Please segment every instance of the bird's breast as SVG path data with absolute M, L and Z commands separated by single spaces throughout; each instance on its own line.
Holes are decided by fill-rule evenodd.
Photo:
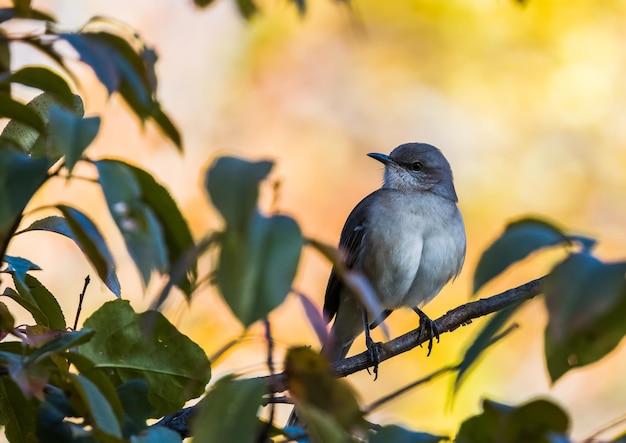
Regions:
M 422 305 L 434 297 L 449 280 L 458 273 L 462 265 L 465 249 L 465 237 L 462 219 L 455 204 L 444 199 L 422 195 L 418 197 L 401 195 L 387 200 L 368 216 L 364 250 L 371 252 L 362 258 L 360 267 L 373 285 L 384 308 L 393 309 L 405 306 L 417 306 Z

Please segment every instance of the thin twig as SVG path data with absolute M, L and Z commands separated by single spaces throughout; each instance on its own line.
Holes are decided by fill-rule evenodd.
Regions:
M 265 336 L 267 344 L 267 358 L 266 362 L 269 374 L 274 375 L 274 365 L 273 358 L 274 344 L 271 332 L 271 325 L 268 319 L 266 317 L 263 321 L 265 328 Z M 272 400 L 275 396 L 275 392 L 269 391 L 269 397 L 270 401 L 269 406 L 269 416 L 266 424 L 257 436 L 256 443 L 261 443 L 267 440 L 274 421 L 275 409 L 275 404 Z
M 82 307 L 87 287 L 90 282 L 90 277 L 88 274 L 85 278 L 84 286 L 82 291 L 79 296 L 79 301 L 77 309 L 74 323 L 73 328 L 75 331 L 78 327 L 78 323 L 80 314 L 82 310 Z

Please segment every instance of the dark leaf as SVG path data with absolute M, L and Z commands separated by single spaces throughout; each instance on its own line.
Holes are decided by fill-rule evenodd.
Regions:
M 438 443 L 442 441 L 448 441 L 448 437 L 438 436 L 421 432 L 414 432 L 395 425 L 389 425 L 383 427 L 372 436 L 369 441 L 371 443 L 385 443 L 389 442 L 398 443 Z
M 592 363 L 600 359 L 616 347 L 626 333 L 626 325 L 623 321 L 623 314 L 626 308 L 626 282 L 624 278 L 626 271 L 626 262 L 612 263 L 604 263 L 587 253 L 571 254 L 566 260 L 556 266 L 546 278 L 544 286 L 545 302 L 550 316 L 545 335 L 545 352 L 548 369 L 553 383 L 571 368 Z
M 124 163 L 111 160 L 102 160 L 95 162 L 99 175 L 99 180 L 106 199 L 109 210 L 124 239 L 127 249 L 140 271 L 144 284 L 149 282 L 152 271 L 164 272 L 168 269 L 169 261 L 165 237 L 162 226 L 154 210 L 144 199 L 153 197 L 145 197 L 141 185 L 136 175 L 137 168 L 132 168 Z M 144 186 L 149 186 L 146 177 L 142 176 Z M 152 193 L 157 187 L 151 186 Z M 174 214 L 170 220 L 175 219 Z
M 11 68 L 11 54 L 9 46 L 9 39 L 0 38 L 0 73 L 6 73 L 10 72 Z M 11 94 L 11 84 L 7 83 L 0 82 L 0 94 Z M 0 37 L 2 36 L 0 33 Z
M 84 329 L 79 331 L 67 331 L 49 341 L 42 346 L 36 349 L 24 359 L 24 365 L 29 365 L 34 363 L 53 354 L 58 354 L 67 351 L 69 348 L 74 347 L 87 342 L 94 336 L 94 331 L 88 329 Z
M 89 422 L 93 425 L 95 429 L 108 436 L 120 438 L 122 437 L 120 424 L 111 406 L 104 395 L 100 391 L 89 379 L 81 375 L 70 374 L 69 377 L 83 404 L 87 408 Z
M 57 207 L 62 213 L 68 228 L 72 235 L 70 237 L 78 246 L 92 264 L 100 277 L 107 287 L 119 298 L 121 294 L 120 284 L 116 274 L 113 258 L 104 239 L 95 224 L 83 213 L 72 207 L 64 205 L 57 205 Z M 58 218 L 48 218 L 42 220 L 37 229 L 52 231 L 66 236 L 67 229 Z M 29 229 L 36 229 L 31 227 Z
M 5 303 L 0 302 L 0 340 L 3 340 L 8 334 L 8 333 L 12 332 L 15 326 L 15 320 Z
M 14 120 L 8 123 L 2 133 L 2 137 L 12 141 L 19 146 L 26 152 L 30 153 L 33 158 L 49 157 L 49 164 L 53 163 L 61 157 L 62 153 L 54 148 L 48 141 L 48 137 L 44 134 L 42 134 L 29 126 Z M 47 126 L 48 123 L 50 110 L 53 104 L 57 103 L 53 97 L 47 93 L 42 93 L 31 100 L 26 106 L 33 109 L 42 119 Z M 73 95 L 73 111 L 78 117 L 82 117 L 84 110 L 82 99 L 77 95 Z
M 566 432 L 569 425 L 569 419 L 563 410 L 558 406 L 546 400 L 541 399 L 531 401 L 518 407 L 512 407 L 487 400 L 483 401 L 483 410 L 482 414 L 472 417 L 463 422 L 455 440 L 458 443 L 490 442 L 507 443 L 523 442 L 544 443 L 549 443 L 555 434 L 562 434 Z
M 151 427 L 140 433 L 131 437 L 131 443 L 181 443 L 182 441 L 179 435 L 175 432 L 169 429 L 162 427 Z
M 26 274 L 20 281 L 13 273 L 14 282 L 17 292 L 11 290 L 7 291 L 3 294 L 13 299 L 30 313 L 38 325 L 42 325 L 54 330 L 63 330 L 66 326 L 64 315 L 55 297 L 33 276 Z
M 97 367 L 105 369 L 110 376 L 123 382 L 138 378 L 145 379 L 149 387 L 149 401 L 155 409 L 153 417 L 163 416 L 180 408 L 188 400 L 202 394 L 210 376 L 210 367 L 204 351 L 187 337 L 182 334 L 160 313 L 151 311 L 140 314 L 134 313 L 128 301 L 116 300 L 105 304 L 88 319 L 84 322 L 85 327 L 95 330 L 96 334 L 92 340 L 79 348 L 80 353 L 96 363 Z
M 89 379 L 99 390 L 105 396 L 117 419 L 121 420 L 123 416 L 123 407 L 115 386 L 112 382 L 104 369 L 96 367 L 95 363 L 84 356 L 75 352 L 69 352 L 63 355 L 76 369 L 82 375 Z
M 36 436 L 36 414 L 38 401 L 35 399 L 27 399 L 22 393 L 18 386 L 8 377 L 0 377 L 0 424 L 4 427 L 3 432 L 9 442 L 32 442 L 37 441 Z
M 41 133 L 45 133 L 45 126 L 41 117 L 31 108 L 26 105 L 15 100 L 8 93 L 0 93 L 0 118 L 7 118 L 22 123 Z
M 182 151 L 182 139 L 180 133 L 167 114 L 164 113 L 160 106 L 153 112 L 152 117 L 154 121 L 161 130 L 175 145 L 178 149 Z
M 236 380 L 229 376 L 219 380 L 198 406 L 200 410 L 192 425 L 192 434 L 195 440 L 202 442 L 253 442 L 259 431 L 259 423 L 257 419 L 257 413 L 261 403 L 262 397 L 266 392 L 267 388 L 265 384 L 258 379 L 248 379 Z
M 81 60 L 92 68 L 95 74 L 108 91 L 109 95 L 118 90 L 121 79 L 121 75 L 117 67 L 116 61 L 114 57 L 113 50 L 107 45 L 103 44 L 96 38 L 89 34 L 68 34 L 59 35 L 71 44 L 78 53 Z
M 267 177 L 274 163 L 268 161 L 252 162 L 232 157 L 221 157 L 216 160 L 207 172 L 205 184 L 213 204 L 221 214 L 225 221 L 228 229 L 242 233 L 246 233 L 253 217 L 256 212 L 259 183 Z
M 247 20 L 252 19 L 258 12 L 258 8 L 252 0 L 236 0 L 237 7 L 241 15 Z
M 146 429 L 146 420 L 155 415 L 155 410 L 149 401 L 149 387 L 146 381 L 142 379 L 132 379 L 121 385 L 116 389 L 120 400 L 123 406 L 123 433 L 125 437 L 138 433 Z
M 354 392 L 345 381 L 337 378 L 329 363 L 322 355 L 308 347 L 301 346 L 289 348 L 285 358 L 284 365 L 288 389 L 295 402 L 299 412 L 304 407 L 313 408 L 320 412 L 324 412 L 327 417 L 332 417 L 341 428 L 349 432 L 357 428 L 363 429 L 366 425 Z M 301 417 L 306 425 L 310 425 L 305 412 Z
M 558 228 L 546 222 L 535 219 L 523 219 L 512 223 L 507 226 L 504 232 L 481 256 L 474 275 L 473 293 L 477 292 L 482 286 L 501 273 L 512 264 L 523 259 L 533 252 L 542 248 L 556 245 L 569 243 L 568 237 Z
M 92 142 L 98 133 L 100 126 L 100 117 L 81 118 L 71 111 L 66 110 L 53 104 L 50 109 L 48 117 L 49 119 L 48 126 L 49 137 L 55 151 L 62 153 L 65 157 L 65 165 L 70 175 L 76 163 L 80 158 L 85 150 Z
M 111 160 L 112 163 L 117 163 L 122 167 L 127 166 L 134 176 L 141 191 L 141 200 L 153 210 L 163 230 L 164 238 L 168 253 L 169 269 L 188 251 L 194 246 L 193 238 L 189 227 L 173 198 L 167 190 L 155 180 L 153 176 L 144 170 L 128 164 Z M 193 291 L 197 275 L 197 261 L 193 260 L 189 264 L 187 276 L 176 284 L 189 297 Z
M 194 0 L 195 5 L 201 7 L 206 7 L 213 3 L 214 0 Z
M 72 109 L 74 105 L 74 96 L 69 86 L 63 77 L 52 71 L 46 68 L 40 67 L 26 67 L 19 70 L 6 79 L 1 83 L 17 83 L 38 89 L 48 93 L 55 101 L 66 106 L 67 108 Z
M 48 161 L 44 159 L 33 160 L 27 155 L 16 150 L 0 147 L 0 256 L 4 253 L 12 235 L 15 231 L 25 206 L 37 190 L 47 180 Z
M 299 227 L 293 219 L 285 216 L 275 216 L 267 218 L 257 214 L 250 227 L 250 235 L 243 236 L 229 230 L 223 235 L 218 268 L 216 272 L 216 282 L 223 296 L 235 315 L 246 327 L 258 320 L 265 317 L 284 300 L 289 292 L 297 269 L 303 241 Z

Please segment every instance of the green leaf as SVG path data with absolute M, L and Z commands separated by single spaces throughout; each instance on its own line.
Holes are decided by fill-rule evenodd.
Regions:
M 47 135 L 43 134 L 27 125 L 18 121 L 12 120 L 7 125 L 3 131 L 1 137 L 9 140 L 21 147 L 23 151 L 30 153 L 33 158 L 49 157 L 49 164 L 53 163 L 61 157 L 61 153 L 54 149 L 48 141 Z M 58 103 L 54 97 L 47 93 L 42 93 L 31 100 L 26 106 L 32 108 L 42 119 L 47 126 L 50 110 L 53 104 Z M 74 95 L 72 109 L 77 116 L 82 117 L 84 113 L 84 106 L 82 100 L 79 95 Z
M 24 366 L 33 364 L 53 354 L 57 354 L 62 353 L 73 347 L 86 343 L 94 337 L 94 331 L 88 329 L 84 329 L 79 331 L 68 331 L 54 338 L 32 352 L 24 360 Z
M 505 324 L 521 305 L 521 303 L 519 303 L 496 313 L 491 317 L 465 352 L 459 366 L 454 386 L 454 392 L 458 391 L 464 378 L 474 366 L 474 365 L 483 352 L 493 344 L 495 340 L 499 340 L 503 336 L 497 337 L 497 335 L 502 329 Z
M 26 205 L 33 195 L 47 179 L 48 161 L 44 159 L 32 159 L 28 155 L 15 150 L 0 147 L 0 253 L 4 252 L 9 241 L 16 228 Z
M 256 212 L 259 183 L 265 179 L 273 167 L 273 163 L 268 161 L 252 162 L 232 157 L 219 157 L 206 173 L 205 184 L 213 204 L 221 214 L 227 225 L 227 229 L 243 233 L 247 232 L 250 223 Z
M 141 191 L 141 200 L 152 209 L 163 229 L 164 238 L 168 253 L 168 269 L 172 269 L 173 265 L 188 251 L 195 246 L 191 231 L 176 203 L 168 191 L 154 179 L 152 175 L 142 169 L 123 162 L 108 160 L 114 164 L 118 164 L 122 167 L 126 166 L 133 174 Z M 187 276 L 176 285 L 189 297 L 193 291 L 197 275 L 197 263 L 195 259 L 190 265 Z
M 153 112 L 152 117 L 154 121 L 161 130 L 175 145 L 178 149 L 182 151 L 182 139 L 180 133 L 167 114 L 159 107 Z
M 50 386 L 45 395 L 45 399 L 40 405 L 37 412 L 37 436 L 39 440 L 48 443 L 63 443 L 72 441 L 72 432 L 69 423 L 65 422 L 65 417 L 69 415 L 75 416 L 76 413 L 71 406 L 66 394 L 61 389 Z
M 17 289 L 17 293 L 9 288 L 5 289 L 4 295 L 13 299 L 30 313 L 37 324 L 42 325 L 54 330 L 62 330 L 66 328 L 66 322 L 62 311 L 56 299 L 41 282 L 31 275 L 27 274 L 20 281 L 14 273 L 13 275 L 14 283 Z
M 35 399 L 27 399 L 15 383 L 9 377 L 0 377 L 0 425 L 3 425 L 3 429 L 5 436 L 9 442 L 36 442 L 36 415 L 38 401 Z
M 251 20 L 258 12 L 258 8 L 252 0 L 236 0 L 237 7 L 241 15 L 247 20 Z
M 501 273 L 512 264 L 523 259 L 533 252 L 542 248 L 569 243 L 568 237 L 558 228 L 544 221 L 530 218 L 516 221 L 509 224 L 503 233 L 481 256 L 474 275 L 473 293 L 477 292 L 482 286 Z
M 624 278 L 626 271 L 626 262 L 611 263 L 607 264 L 586 253 L 573 254 L 556 266 L 546 278 L 544 286 L 545 300 L 549 315 L 549 320 L 545 334 L 545 352 L 548 369 L 553 382 L 574 367 L 587 365 L 602 358 L 616 347 L 626 333 L 626 325 L 623 321 L 623 313 L 626 308 L 626 282 Z
M 9 46 L 9 39 L 0 39 L 0 73 L 5 73 L 10 71 L 11 67 L 11 54 Z M 11 94 L 11 88 L 10 84 L 6 83 L 0 83 L 0 94 Z
M 78 34 L 60 34 L 67 41 L 77 50 L 82 61 L 91 66 L 99 80 L 107 89 L 108 93 L 118 92 L 142 122 L 149 118 L 153 118 L 155 122 L 161 129 L 176 145 L 180 149 L 182 145 L 179 133 L 165 113 L 164 114 L 156 98 L 156 77 L 154 73 L 154 65 L 156 61 L 156 55 L 152 49 L 144 46 L 138 51 L 133 48 L 126 39 L 114 34 L 106 32 L 86 32 Z
M 100 126 L 100 117 L 81 118 L 71 111 L 68 111 L 54 104 L 50 107 L 48 127 L 50 141 L 56 150 L 65 156 L 65 165 L 70 175 L 76 163 L 80 158 L 85 150 L 92 142 L 98 133 Z
M 7 268 L 2 272 L 7 272 L 12 274 L 19 283 L 25 286 L 25 277 L 28 271 L 33 270 L 42 270 L 39 266 L 24 258 L 6 255 L 2 258 L 7 264 Z
M 95 224 L 84 214 L 78 210 L 72 207 L 64 205 L 57 205 L 57 207 L 63 214 L 67 228 L 63 224 L 58 218 L 49 218 L 42 220 L 36 229 L 43 229 L 65 235 L 68 227 L 71 232 L 71 236 L 69 236 L 78 246 L 95 268 L 99 276 L 108 288 L 119 298 L 121 293 L 120 284 L 116 274 L 113 258 L 104 239 Z
M 102 160 L 95 162 L 99 175 L 99 180 L 106 199 L 109 210 L 123 237 L 127 248 L 142 276 L 144 284 L 148 283 L 153 270 L 164 272 L 168 269 L 169 260 L 163 228 L 154 210 L 146 203 L 145 198 L 154 198 L 154 196 L 146 197 L 136 176 L 137 170 L 119 161 L 107 160 Z M 144 186 L 147 186 L 144 175 Z
M 125 437 L 138 433 L 146 429 L 146 420 L 155 414 L 154 408 L 149 401 L 149 387 L 146 381 L 142 379 L 133 379 L 119 386 L 117 390 L 120 400 L 123 405 L 123 433 Z
M 109 436 L 120 438 L 122 437 L 120 424 L 111 406 L 104 395 L 100 391 L 89 379 L 79 374 L 69 374 L 70 379 L 77 392 L 86 408 L 89 415 L 89 420 L 95 429 Z
M 312 442 L 335 443 L 348 443 L 353 441 L 347 437 L 345 432 L 338 423 L 334 416 L 323 410 L 308 404 L 298 406 L 298 412 L 306 424 L 308 433 Z
M 56 73 L 44 67 L 26 67 L 19 70 L 6 79 L 1 83 L 17 83 L 36 88 L 48 93 L 53 99 L 71 109 L 74 105 L 74 97 L 72 92 L 65 79 Z
M 195 5 L 202 8 L 202 7 L 206 7 L 213 3 L 214 0 L 194 0 Z
M 219 380 L 198 406 L 199 410 L 198 414 L 192 423 L 192 434 L 196 441 L 205 442 L 253 442 L 259 431 L 259 422 L 257 418 L 257 413 L 261 403 L 262 397 L 267 392 L 267 387 L 260 379 L 249 379 L 235 380 L 230 375 Z
M 106 88 L 109 95 L 118 90 L 121 79 L 121 75 L 116 65 L 116 61 L 114 57 L 114 52 L 108 45 L 104 44 L 91 34 L 82 34 L 68 33 L 66 34 L 59 34 L 59 37 L 65 39 L 78 52 L 80 60 L 90 66 L 99 80 Z
M 133 443 L 181 443 L 182 441 L 179 435 L 175 432 L 169 429 L 162 427 L 152 427 L 136 435 L 131 436 L 130 441 Z
M 88 343 L 80 347 L 79 352 L 96 363 L 97 367 L 105 369 L 110 376 L 125 382 L 137 378 L 145 379 L 150 388 L 149 399 L 155 410 L 153 417 L 163 416 L 180 408 L 189 399 L 199 397 L 204 391 L 204 387 L 210 377 L 210 367 L 204 351 L 187 337 L 179 332 L 161 313 L 150 311 L 140 314 L 134 313 L 128 301 L 116 300 L 105 304 L 85 321 L 85 326 L 96 331 L 94 338 Z
M 389 442 L 398 443 L 438 443 L 442 441 L 448 441 L 448 437 L 438 436 L 421 432 L 415 432 L 408 430 L 396 425 L 387 425 L 378 430 L 369 440 L 370 443 L 385 443 Z
M 554 403 L 541 399 L 531 401 L 516 408 L 487 400 L 483 401 L 483 412 L 477 416 L 471 417 L 462 423 L 455 441 L 459 443 L 489 442 L 508 443 L 522 442 L 549 443 L 555 434 L 563 434 L 567 431 L 569 424 L 569 419 L 563 410 Z
M 10 95 L 6 93 L 0 93 L 0 118 L 6 118 L 17 121 L 24 124 L 41 133 L 45 133 L 45 126 L 41 117 L 31 108 L 24 104 L 12 99 Z
M 216 273 L 216 282 L 224 298 L 235 315 L 246 327 L 258 320 L 265 317 L 276 307 L 282 303 L 289 292 L 296 273 L 303 241 L 299 227 L 293 219 L 285 216 L 275 216 L 267 218 L 257 214 L 248 236 L 243 236 L 235 232 L 227 231 L 223 235 L 218 267 Z
M 69 352 L 63 355 L 76 369 L 81 375 L 89 379 L 99 390 L 106 398 L 115 415 L 118 420 L 122 419 L 124 411 L 122 404 L 117 392 L 116 388 L 104 370 L 95 366 L 95 363 L 84 356 L 75 352 Z

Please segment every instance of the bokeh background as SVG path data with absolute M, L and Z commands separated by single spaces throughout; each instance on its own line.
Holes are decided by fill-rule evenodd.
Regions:
M 209 8 L 200 10 L 189 1 L 122 0 L 35 0 L 33 5 L 56 14 L 61 29 L 76 30 L 95 14 L 113 17 L 133 27 L 158 54 L 159 98 L 184 136 L 185 152 L 181 156 L 150 123 L 143 128 L 118 97 L 108 98 L 90 70 L 76 63 L 88 112 L 103 114 L 103 127 L 88 155 L 125 158 L 150 170 L 171 190 L 198 238 L 222 225 L 202 188 L 203 173 L 216 156 L 226 154 L 276 161 L 271 183 L 262 188 L 264 209 L 276 208 L 296 218 L 306 235 L 336 245 L 343 222 L 354 204 L 381 184 L 381 165 L 365 156 L 369 152 L 386 152 L 407 141 L 429 142 L 441 148 L 452 165 L 468 236 L 467 261 L 461 276 L 424 309 L 433 319 L 470 298 L 472 275 L 481 252 L 499 235 L 507 221 L 528 214 L 551 220 L 571 231 L 598 238 L 597 254 L 606 261 L 624 259 L 626 244 L 626 3 L 616 0 L 529 0 L 525 4 L 504 0 L 353 0 L 351 6 L 326 0 L 310 0 L 304 18 L 285 0 L 262 1 L 262 13 L 249 24 L 241 18 L 232 0 L 218 0 Z M 626 411 L 626 350 L 623 344 L 601 362 L 572 372 L 551 386 L 541 352 L 546 315 L 540 298 L 529 302 L 515 318 L 521 327 L 487 353 L 451 405 L 451 377 L 410 392 L 370 416 L 378 423 L 398 423 L 424 431 L 453 435 L 463 418 L 479 412 L 482 397 L 515 404 L 540 396 L 550 396 L 568 410 L 573 420 L 573 437 L 583 438 Z M 74 204 L 87 211 L 105 232 L 116 257 L 124 294 L 138 311 L 147 308 L 162 284 L 157 278 L 145 290 L 106 209 L 102 194 L 90 182 L 57 180 L 40 192 L 29 208 L 60 201 Z M 67 317 L 73 318 L 84 277 L 94 273 L 71 241 L 42 233 L 32 233 L 15 239 L 8 253 L 25 256 L 45 269 L 37 275 L 60 299 Z M 483 323 L 479 321 L 444 336 L 429 357 L 419 348 L 383 364 L 378 381 L 364 373 L 348 377 L 365 404 L 442 366 L 456 362 Z M 178 293 L 169 300 L 165 314 L 211 355 L 244 332 L 216 292 L 205 285 L 188 304 Z M 290 344 L 318 344 L 297 299 L 292 296 L 271 315 L 277 360 Z M 214 363 L 214 378 L 235 371 L 248 376 L 264 373 L 265 348 L 260 327 L 252 327 L 242 342 Z M 491 295 L 545 274 L 562 252 L 538 253 L 483 289 L 479 296 Z M 321 306 L 330 265 L 314 251 L 305 251 L 294 286 Z M 113 296 L 98 282 L 89 287 L 83 318 Z M 399 312 L 388 321 L 393 337 L 417 326 L 415 314 Z M 14 69 L 25 63 L 45 63 L 24 45 L 15 44 Z M 81 168 L 78 175 L 94 176 L 92 169 Z M 214 264 L 207 260 L 202 263 L 205 275 Z M 364 348 L 359 339 L 355 351 Z

